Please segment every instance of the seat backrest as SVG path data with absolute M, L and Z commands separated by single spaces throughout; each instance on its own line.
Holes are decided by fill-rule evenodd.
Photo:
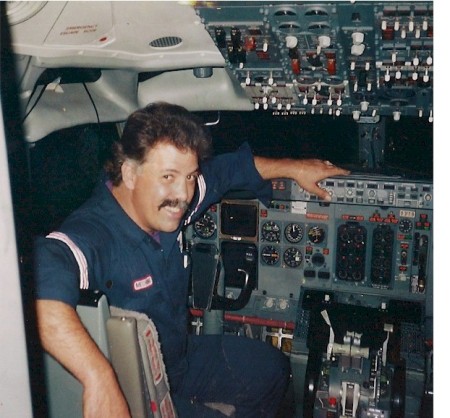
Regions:
M 46 379 L 47 401 L 48 414 L 49 418 L 82 418 L 83 414 L 82 409 L 82 387 L 76 378 L 75 378 L 51 356 L 46 353 L 44 355 L 44 363 Z M 110 359 L 106 329 L 106 322 L 110 316 L 108 303 L 105 295 L 99 292 L 93 291 L 82 291 L 83 293 L 80 303 L 77 307 L 77 312 L 86 328 L 93 339 L 107 358 Z
M 112 364 L 118 376 L 119 381 L 129 404 L 133 418 L 147 417 L 150 409 L 155 418 L 176 418 L 177 416 L 171 397 L 169 386 L 161 351 L 156 328 L 152 321 L 144 314 L 111 306 L 111 316 L 107 322 L 107 330 Z
M 134 311 L 130 311 L 110 306 L 111 317 L 107 321 L 107 328 L 111 361 L 118 376 L 119 381 L 127 399 L 133 418 L 147 417 L 147 413 L 151 410 L 155 418 L 178 418 L 171 396 L 169 384 L 160 347 L 158 335 L 155 325 L 146 315 Z M 228 404 L 211 402 L 204 405 L 220 412 L 225 416 L 233 416 L 235 412 L 235 406 Z
M 119 382 L 126 398 L 133 418 L 176 418 L 177 416 L 170 394 L 168 381 L 158 339 L 158 335 L 154 324 L 146 315 L 109 306 L 105 295 L 97 291 L 81 290 L 80 302 L 77 307 L 77 312 L 82 322 L 91 336 L 105 356 L 109 359 L 118 377 Z M 68 371 L 49 355 L 44 354 L 44 363 L 46 379 L 48 418 L 83 418 L 82 401 L 82 386 Z

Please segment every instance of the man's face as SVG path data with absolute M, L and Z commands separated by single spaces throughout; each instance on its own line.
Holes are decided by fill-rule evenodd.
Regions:
M 134 187 L 131 191 L 131 209 L 128 213 L 141 228 L 148 232 L 162 231 L 171 232 L 177 229 L 186 210 L 194 195 L 199 168 L 197 155 L 190 150 L 184 151 L 180 150 L 168 142 L 161 142 L 148 152 L 146 161 L 139 166 L 134 167 L 135 174 L 133 182 Z

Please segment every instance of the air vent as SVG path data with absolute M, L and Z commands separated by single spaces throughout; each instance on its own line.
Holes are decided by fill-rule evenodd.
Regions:
M 155 39 L 156 40 L 151 41 L 149 45 L 155 48 L 168 48 L 176 46 L 181 44 L 182 42 L 182 38 L 174 36 L 166 36 L 168 37 L 163 37 Z

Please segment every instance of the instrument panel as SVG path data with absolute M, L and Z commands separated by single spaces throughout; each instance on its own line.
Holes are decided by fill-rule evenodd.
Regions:
M 286 179 L 273 180 L 273 200 L 268 208 L 258 201 L 227 198 L 225 204 L 228 212 L 241 213 L 244 217 L 239 222 L 245 224 L 245 233 L 239 234 L 240 225 L 231 225 L 234 218 L 223 217 L 221 204 L 215 205 L 196 222 L 188 233 L 192 242 L 212 242 L 220 249 L 225 241 L 231 244 L 247 242 L 257 246 L 258 258 L 254 261 L 257 267 L 257 285 L 248 304 L 243 310 L 242 314 L 289 321 L 295 320 L 297 302 L 301 288 L 346 292 L 351 303 L 386 304 L 392 297 L 423 303 L 430 315 L 432 310 L 432 274 L 433 187 L 431 183 L 379 176 L 358 176 L 352 175 L 344 178 L 332 178 L 324 180 L 320 185 L 328 190 L 333 199 L 330 203 L 319 201 L 317 197 L 302 190 L 294 181 Z M 228 297 L 235 297 L 238 289 L 227 287 Z M 254 235 L 248 223 L 253 223 L 258 234 Z M 257 217 L 245 216 L 246 213 L 257 213 Z

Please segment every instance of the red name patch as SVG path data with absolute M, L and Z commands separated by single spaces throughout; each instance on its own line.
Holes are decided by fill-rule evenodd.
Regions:
M 153 281 L 151 276 L 150 275 L 139 279 L 134 280 L 132 284 L 134 292 L 135 291 L 141 291 L 146 289 L 152 286 L 153 285 Z

